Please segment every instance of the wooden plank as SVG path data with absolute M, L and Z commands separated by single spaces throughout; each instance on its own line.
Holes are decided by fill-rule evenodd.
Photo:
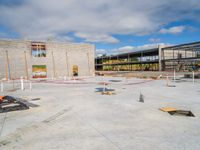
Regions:
M 160 109 L 160 110 L 166 112 L 177 111 L 179 109 L 168 107 L 163 107 L 161 108 Z

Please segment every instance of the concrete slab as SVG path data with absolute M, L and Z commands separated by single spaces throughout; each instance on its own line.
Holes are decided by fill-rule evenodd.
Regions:
M 26 85 L 26 91 L 17 90 L 12 92 L 5 92 L 0 94 L 5 95 L 10 95 L 22 97 L 30 99 L 36 97 L 42 99 L 31 102 L 40 106 L 28 110 L 11 112 L 4 114 L 0 114 L 0 125 L 3 126 L 0 138 L 0 150 L 15 149 L 28 149 L 32 150 L 39 149 L 63 149 L 76 150 L 80 149 L 87 150 L 96 150 L 100 149 L 111 150 L 131 150 L 135 149 L 140 150 L 145 150 L 154 149 L 152 150 L 186 149 L 199 150 L 200 146 L 199 142 L 200 136 L 200 98 L 199 80 L 194 84 L 189 80 L 182 82 L 174 83 L 177 87 L 166 87 L 166 80 L 158 80 L 115 77 L 97 77 L 93 78 L 86 78 L 81 81 L 75 81 L 73 85 L 69 82 L 42 83 L 33 83 L 33 88 L 31 92 Z M 172 116 L 159 110 L 162 107 L 172 107 L 190 110 L 194 113 L 195 117 L 190 117 Z M 116 95 L 102 95 L 95 92 L 96 88 L 100 88 L 104 87 L 97 82 L 109 82 L 109 80 L 120 80 L 120 82 L 112 82 L 106 87 L 115 89 Z M 144 103 L 138 103 L 140 92 L 144 95 Z M 12 88 L 12 85 L 7 84 L 7 89 Z M 20 87 L 16 82 L 15 86 Z

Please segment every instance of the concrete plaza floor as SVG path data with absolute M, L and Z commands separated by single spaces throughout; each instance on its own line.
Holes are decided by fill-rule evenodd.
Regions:
M 200 82 L 196 80 L 195 84 L 187 80 L 171 83 L 177 87 L 166 87 L 166 80 L 156 80 L 118 77 L 95 77 L 93 78 L 88 78 L 78 81 L 66 81 L 64 84 L 60 83 L 33 83 L 33 88 L 31 92 L 28 88 L 24 91 L 18 90 L 11 92 L 4 91 L 1 95 L 12 95 L 28 99 L 32 103 L 39 105 L 39 107 L 31 108 L 27 110 L 4 113 L 0 113 L 0 123 L 1 127 L 0 146 L 1 150 L 15 149 L 24 150 L 81 150 L 139 150 L 200 150 Z M 162 107 L 175 107 L 181 109 L 191 110 L 196 117 L 173 116 L 158 109 Z M 116 95 L 102 95 L 96 91 L 104 86 L 98 82 L 109 82 L 108 88 L 115 89 Z M 141 92 L 144 96 L 144 103 L 138 102 Z M 31 98 L 40 98 L 40 100 L 31 101 Z

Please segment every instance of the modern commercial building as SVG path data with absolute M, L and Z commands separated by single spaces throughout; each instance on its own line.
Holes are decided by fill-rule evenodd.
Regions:
M 32 41 L 14 40 L 0 40 L 0 78 L 6 78 L 10 79 L 17 78 L 21 77 L 21 76 L 29 78 L 45 78 L 71 76 L 90 76 L 94 75 L 95 69 L 94 64 L 94 60 L 95 46 L 90 44 L 71 44 L 60 42 L 47 41 L 45 42 Z
M 200 42 L 195 42 L 193 43 L 184 44 L 173 46 L 168 47 L 158 46 L 157 48 L 138 51 L 128 53 L 124 53 L 116 55 L 105 56 L 97 57 L 95 60 L 95 69 L 98 71 L 166 71 L 175 70 L 179 71 L 194 70 L 200 66 Z

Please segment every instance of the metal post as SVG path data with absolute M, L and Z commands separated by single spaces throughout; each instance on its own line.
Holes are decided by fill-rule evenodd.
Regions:
M 102 71 L 104 71 L 103 67 L 104 69 L 103 59 L 103 55 L 102 57 L 102 61 L 101 59 L 102 63 Z
M 129 60 L 130 62 L 130 57 L 128 53 L 128 71 L 130 71 L 130 63 Z
M 105 84 L 106 85 L 104 81 L 104 85 L 103 91 L 105 94 L 106 88 L 106 87 Z
M 194 71 L 192 72 L 193 76 L 193 85 L 195 81 L 194 76 L 195 76 Z

